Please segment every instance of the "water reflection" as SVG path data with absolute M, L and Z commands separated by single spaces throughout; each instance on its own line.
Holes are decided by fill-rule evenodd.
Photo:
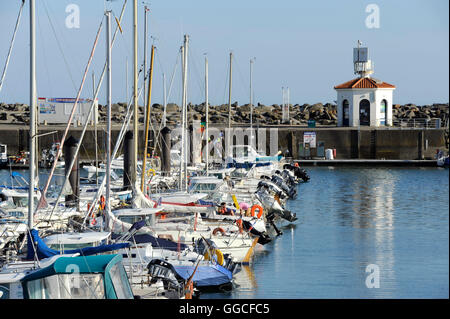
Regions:
M 341 225 L 352 225 L 354 246 L 363 248 L 354 250 L 356 254 L 353 258 L 354 273 L 359 274 L 357 281 L 361 287 L 361 297 L 375 297 L 379 295 L 383 297 L 392 297 L 390 292 L 392 292 L 395 285 L 394 226 L 394 197 L 397 178 L 391 171 L 384 169 L 367 170 L 362 174 L 351 174 L 355 178 L 350 185 L 351 193 L 351 199 L 345 199 L 343 203 L 345 208 L 351 205 L 351 213 L 341 211 L 338 215 L 342 220 Z M 368 275 L 365 268 L 370 264 L 374 264 L 378 266 L 380 270 L 380 289 L 374 289 L 364 288 L 365 280 Z

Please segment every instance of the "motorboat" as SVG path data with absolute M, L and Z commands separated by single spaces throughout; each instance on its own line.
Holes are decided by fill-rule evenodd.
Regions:
M 24 299 L 135 299 L 123 265 L 121 255 L 113 254 L 108 255 L 85 256 L 67 257 L 61 257 L 55 260 L 51 265 L 26 275 L 20 280 L 23 290 L 23 295 Z

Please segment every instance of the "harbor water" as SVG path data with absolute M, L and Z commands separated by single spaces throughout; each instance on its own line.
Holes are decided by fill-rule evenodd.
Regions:
M 201 293 L 201 299 L 223 298 L 238 299 L 243 298 L 252 299 L 277 298 L 290 299 L 315 298 L 449 298 L 449 170 L 440 168 L 425 168 L 305 167 L 311 178 L 309 182 L 298 185 L 298 199 L 287 201 L 288 209 L 296 213 L 299 219 L 292 224 L 281 227 L 283 234 L 265 246 L 257 246 L 253 264 L 244 267 L 235 276 L 236 287 L 230 292 Z M 10 184 L 9 170 L 0 170 L 0 184 Z M 19 171 L 27 179 L 28 171 Z
M 305 167 L 311 177 L 310 182 L 298 185 L 298 198 L 287 202 L 289 209 L 297 213 L 299 219 L 294 224 L 282 228 L 284 234 L 257 252 L 252 266 L 246 267 L 236 275 L 236 281 L 240 286 L 228 293 L 202 294 L 201 298 L 286 298 L 449 298 L 449 170 L 438 168 L 359 168 Z M 376 275 L 374 269 L 378 270 L 378 287 L 368 288 L 376 283 L 369 277 Z

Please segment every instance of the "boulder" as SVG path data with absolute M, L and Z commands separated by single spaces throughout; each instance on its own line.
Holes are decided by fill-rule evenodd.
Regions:
M 172 103 L 168 103 L 166 107 L 166 112 L 179 112 L 180 110 L 180 109 L 177 104 Z

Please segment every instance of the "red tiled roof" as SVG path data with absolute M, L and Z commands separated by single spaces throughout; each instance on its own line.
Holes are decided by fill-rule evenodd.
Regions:
M 336 89 L 344 89 L 363 88 L 395 88 L 395 86 L 391 84 L 377 80 L 376 80 L 372 78 L 365 77 L 363 78 L 357 78 L 344 83 L 338 85 L 333 88 Z

